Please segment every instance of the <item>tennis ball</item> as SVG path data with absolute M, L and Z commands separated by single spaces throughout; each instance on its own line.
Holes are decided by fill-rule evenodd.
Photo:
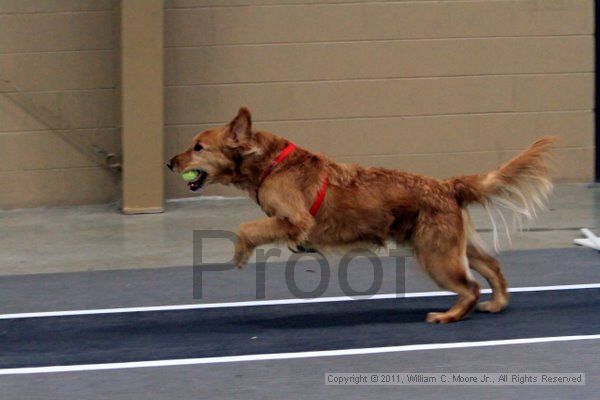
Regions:
M 189 182 L 193 181 L 199 176 L 199 172 L 195 170 L 191 170 L 182 173 L 181 176 L 184 181 Z

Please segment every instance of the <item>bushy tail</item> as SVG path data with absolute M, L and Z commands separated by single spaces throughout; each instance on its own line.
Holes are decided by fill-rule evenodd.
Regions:
M 552 190 L 552 183 L 549 176 L 549 168 L 548 163 L 551 146 L 559 139 L 555 137 L 543 137 L 512 159 L 495 170 L 485 174 L 457 177 L 449 180 L 455 191 L 457 200 L 462 207 L 472 203 L 479 203 L 486 207 L 491 218 L 494 232 L 494 246 L 498 251 L 498 241 L 496 216 L 500 217 L 508 233 L 508 225 L 502 211 L 507 211 L 512 215 L 515 225 L 521 229 L 523 218 L 530 220 L 536 216 L 537 210 L 545 208 L 545 203 Z

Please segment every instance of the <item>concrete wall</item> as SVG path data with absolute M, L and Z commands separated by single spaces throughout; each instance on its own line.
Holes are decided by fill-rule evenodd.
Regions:
M 166 95 L 166 152 L 168 156 L 187 145 L 194 134 L 209 126 L 228 122 L 240 104 L 249 106 L 259 127 L 284 135 L 301 145 L 344 161 L 396 168 L 442 177 L 491 169 L 540 135 L 557 134 L 564 138 L 558 151 L 558 179 L 586 181 L 593 180 L 593 0 L 368 1 L 302 0 L 173 0 L 167 3 L 165 41 Z M 172 198 L 191 195 L 179 179 L 167 175 L 167 195 Z M 232 193 L 218 188 L 205 191 L 209 194 Z
M 340 0 L 171 0 L 165 2 L 165 158 L 185 147 L 197 131 L 229 120 L 241 104 L 251 107 L 257 126 L 287 136 L 299 144 L 344 161 L 392 167 L 441 177 L 490 169 L 542 134 L 558 134 L 564 138 L 558 153 L 559 179 L 586 181 L 593 180 L 593 0 L 344 1 Z M 74 126 L 80 141 L 120 153 L 117 81 L 117 0 L 0 0 L 0 74 Z M 0 94 L 0 208 L 99 202 L 118 199 L 120 182 L 73 149 Z M 178 177 L 166 173 L 167 198 L 191 195 Z M 205 194 L 232 194 L 221 188 L 211 188 Z
M 72 136 L 88 150 L 93 143 L 111 151 L 120 153 L 120 139 L 116 129 L 115 76 L 115 13 L 113 1 L 106 0 L 0 0 L 0 75 L 22 90 L 34 105 L 47 108 L 53 114 L 76 129 Z M 46 205 L 104 202 L 117 199 L 120 185 L 119 180 L 71 147 L 11 101 L 7 95 L 0 94 L 0 207 L 24 207 Z
M 163 61 L 164 5 L 163 0 L 120 0 L 120 7 L 120 95 L 121 138 L 123 154 L 121 211 L 127 214 L 164 212 L 164 186 L 165 162 L 163 162 L 164 144 L 164 65 Z

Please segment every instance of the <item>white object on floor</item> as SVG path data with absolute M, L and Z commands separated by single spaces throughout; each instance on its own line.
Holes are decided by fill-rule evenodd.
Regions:
M 592 231 L 586 228 L 583 228 L 579 231 L 587 238 L 583 239 L 574 239 L 574 243 L 578 245 L 591 248 L 595 250 L 600 251 L 600 238 L 595 235 Z

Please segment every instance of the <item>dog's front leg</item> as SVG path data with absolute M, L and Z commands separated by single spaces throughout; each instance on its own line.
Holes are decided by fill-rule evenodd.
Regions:
M 237 235 L 237 241 L 235 247 L 234 263 L 240 268 L 247 262 L 255 247 L 269 243 L 285 242 L 292 243 L 301 243 L 307 240 L 310 230 L 314 224 L 312 216 L 308 213 L 300 213 L 291 218 L 285 218 L 273 217 L 244 223 L 240 225 Z

